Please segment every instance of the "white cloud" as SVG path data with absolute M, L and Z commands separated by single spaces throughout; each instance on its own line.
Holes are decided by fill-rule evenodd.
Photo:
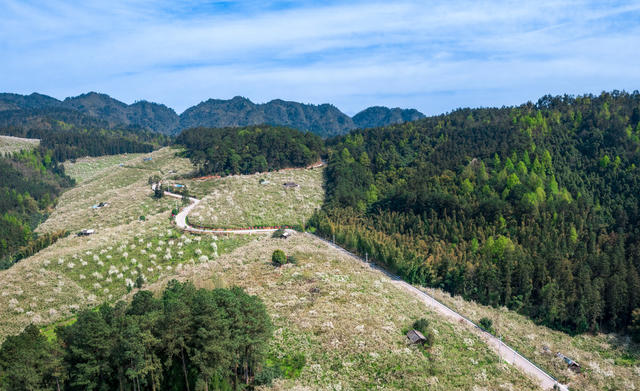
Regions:
M 241 94 L 259 102 L 279 98 L 315 103 L 330 102 L 352 114 L 370 104 L 412 106 L 431 114 L 460 106 L 515 104 L 548 92 L 567 93 L 599 92 L 604 89 L 636 89 L 640 81 L 640 56 L 634 48 L 640 47 L 640 29 L 628 16 L 638 16 L 639 2 L 630 2 L 602 7 L 583 1 L 501 2 L 364 2 L 318 6 L 308 5 L 281 10 L 269 10 L 269 3 L 260 10 L 235 4 L 234 10 L 212 7 L 204 13 L 190 14 L 186 3 L 161 3 L 146 1 L 89 1 L 77 6 L 60 1 L 37 3 L 0 0 L 0 7 L 9 11 L 0 16 L 0 72 L 8 77 L 0 78 L 0 90 L 23 92 L 39 91 L 61 97 L 96 89 L 128 102 L 145 99 L 166 103 L 179 111 L 209 97 L 226 98 Z

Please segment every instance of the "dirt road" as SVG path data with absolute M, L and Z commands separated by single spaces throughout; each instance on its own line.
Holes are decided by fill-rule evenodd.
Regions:
M 380 271 L 389 277 L 394 285 L 411 293 L 424 303 L 452 321 L 465 323 L 491 347 L 502 359 L 511 364 L 538 382 L 543 389 L 552 389 L 556 386 L 558 390 L 569 391 L 568 387 L 559 383 L 550 375 L 507 345 L 498 338 L 480 329 L 476 324 L 419 289 L 404 281 L 399 277 L 390 273 L 377 265 L 371 263 L 337 245 L 310 233 L 304 233 L 322 241 L 326 244 L 355 258 L 366 264 L 371 268 Z M 196 233 L 228 233 L 245 234 L 267 232 L 272 232 L 277 229 L 218 230 L 214 229 L 202 229 L 190 226 L 186 222 L 187 216 L 200 201 L 190 196 L 190 204 L 176 215 L 176 223 L 177 227 L 186 231 Z M 164 195 L 182 199 L 181 195 L 164 191 Z M 154 184 L 151 189 L 156 189 Z

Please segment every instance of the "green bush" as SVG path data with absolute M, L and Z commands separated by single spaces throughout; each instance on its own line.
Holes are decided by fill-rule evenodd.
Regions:
M 414 322 L 412 326 L 414 330 L 420 331 L 424 336 L 428 331 L 429 321 L 424 318 L 420 318 Z
M 274 379 L 282 377 L 283 373 L 279 366 L 265 366 L 261 371 L 256 374 L 254 381 L 255 385 L 258 386 L 262 385 L 271 386 Z
M 273 252 L 272 257 L 272 263 L 277 266 L 280 266 L 286 263 L 287 263 L 287 258 L 285 254 L 282 250 L 278 249 Z
M 495 331 L 493 328 L 493 324 L 492 320 L 486 317 L 482 317 L 478 322 L 479 326 L 488 332 L 494 335 Z

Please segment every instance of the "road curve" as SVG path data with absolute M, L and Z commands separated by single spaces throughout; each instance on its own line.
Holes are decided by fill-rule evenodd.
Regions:
M 175 217 L 176 226 L 181 229 L 188 232 L 200 234 L 220 234 L 224 233 L 237 234 L 249 234 L 271 232 L 278 230 L 278 228 L 248 229 L 206 229 L 194 227 L 187 223 L 187 215 L 202 201 L 193 197 L 189 197 L 190 204 L 182 209 Z M 183 199 L 182 195 L 165 191 L 164 190 L 164 195 L 172 198 Z M 155 190 L 156 184 L 152 184 L 152 190 Z
M 568 387 L 558 382 L 550 375 L 496 337 L 484 331 L 467 318 L 448 307 L 431 296 L 403 280 L 399 277 L 372 263 L 367 262 L 362 258 L 335 244 L 311 233 L 304 233 L 324 242 L 328 245 L 353 257 L 367 264 L 370 268 L 380 271 L 389 277 L 394 285 L 412 294 L 439 313 L 453 321 L 467 324 L 478 335 L 504 360 L 513 365 L 537 381 L 543 389 L 557 389 L 563 391 L 569 391 Z M 200 234 L 230 233 L 235 234 L 245 234 L 269 232 L 273 232 L 278 229 L 238 229 L 234 230 L 212 229 L 202 229 L 188 225 L 186 217 L 201 200 L 189 196 L 190 204 L 184 208 L 175 216 L 176 226 L 185 231 Z M 182 195 L 164 191 L 165 196 L 182 199 Z M 151 186 L 154 191 L 156 185 Z

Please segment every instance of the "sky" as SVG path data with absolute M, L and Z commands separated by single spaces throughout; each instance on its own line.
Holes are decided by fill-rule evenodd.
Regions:
M 226 99 L 242 95 L 259 104 L 276 98 L 316 104 L 332 103 L 350 116 L 371 105 L 418 109 L 427 115 L 443 113 L 462 107 L 484 107 L 522 104 L 545 95 L 599 93 L 603 91 L 640 89 L 640 1 L 395 1 L 281 1 L 87 0 L 79 1 L 0 0 L 0 91 L 24 94 L 38 92 L 60 99 L 91 91 L 106 93 L 128 104 L 141 100 L 163 103 L 179 112 L 210 98 Z

